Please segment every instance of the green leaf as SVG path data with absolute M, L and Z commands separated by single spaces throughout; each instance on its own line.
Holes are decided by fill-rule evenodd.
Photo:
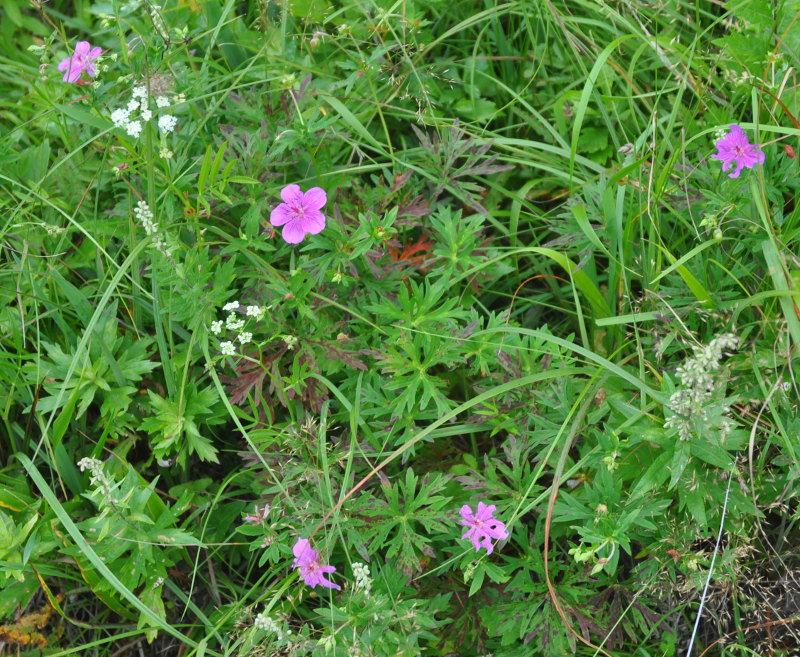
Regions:
M 322 23 L 327 15 L 331 10 L 330 4 L 325 0 L 292 0 L 288 5 L 289 9 L 293 15 L 308 22 L 315 23 Z
M 212 164 L 212 145 L 209 145 L 206 150 L 200 172 L 198 178 L 197 188 L 198 190 L 198 195 L 202 195 L 204 193 L 209 174 Z
M 671 477 L 668 489 L 671 489 L 675 487 L 689 462 L 691 454 L 690 444 L 686 441 L 678 441 L 674 449 L 669 469 L 671 473 Z
M 93 113 L 73 104 L 66 105 L 58 104 L 54 104 L 55 107 L 76 123 L 82 126 L 92 126 L 106 132 L 110 131 L 113 127 L 108 120 L 100 117 Z

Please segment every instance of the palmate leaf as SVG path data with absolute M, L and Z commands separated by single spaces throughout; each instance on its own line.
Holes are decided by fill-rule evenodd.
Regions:
M 152 391 L 148 391 L 150 401 L 155 413 L 152 417 L 146 418 L 140 427 L 155 437 L 153 448 L 156 458 L 166 458 L 177 453 L 178 462 L 183 465 L 190 454 L 196 454 L 203 461 L 219 462 L 216 455 L 218 450 L 211 444 L 210 440 L 201 434 L 198 423 L 201 419 L 204 424 L 219 424 L 222 420 L 215 416 L 214 406 L 219 402 L 215 388 L 211 387 L 200 390 L 190 387 L 185 390 L 183 396 L 176 399 L 165 399 Z
M 433 555 L 429 539 L 420 533 L 420 528 L 431 534 L 451 531 L 451 527 L 443 518 L 443 510 L 452 498 L 439 494 L 447 483 L 448 477 L 440 474 L 424 476 L 421 481 L 411 469 L 407 469 L 404 480 L 392 483 L 385 480 L 382 487 L 387 501 L 376 507 L 366 509 L 361 512 L 378 520 L 369 528 L 371 553 L 384 549 L 387 559 L 395 559 L 402 570 L 408 574 L 421 569 L 420 557 L 423 553 L 428 556 Z
M 393 402 L 393 411 L 395 416 L 401 416 L 404 412 L 416 409 L 423 411 L 433 402 L 440 413 L 448 412 L 452 405 L 443 392 L 447 385 L 446 380 L 431 373 L 431 369 L 440 363 L 439 354 L 435 351 L 424 351 L 425 336 L 416 333 L 411 339 L 404 338 L 397 346 L 388 350 L 385 357 L 379 361 L 383 371 L 392 375 L 385 383 L 386 390 L 396 390 L 400 393 Z
M 489 176 L 513 169 L 511 165 L 496 164 L 497 156 L 487 156 L 492 146 L 491 142 L 481 141 L 468 135 L 457 122 L 448 130 L 444 130 L 441 136 L 435 134 L 431 138 L 412 124 L 411 127 L 419 140 L 427 169 L 439 175 L 438 185 L 434 192 L 434 198 L 438 197 L 447 186 L 458 193 L 459 197 L 474 209 L 484 215 L 489 214 L 479 201 L 485 187 L 465 179 L 478 175 Z
M 415 329 L 433 331 L 464 319 L 468 316 L 468 311 L 457 307 L 458 298 L 450 296 L 451 287 L 447 279 L 439 279 L 433 282 L 429 280 L 419 283 L 413 280 L 408 280 L 408 285 L 400 288 L 396 301 L 390 302 L 384 297 L 376 297 L 376 301 L 367 307 L 386 324 L 395 324 Z
M 73 393 L 77 389 L 76 418 L 80 418 L 96 400 L 101 406 L 101 415 L 106 418 L 122 413 L 129 407 L 138 387 L 133 385 L 159 365 L 148 358 L 148 353 L 152 345 L 151 338 L 135 338 L 130 334 L 120 334 L 116 318 L 116 307 L 112 306 L 108 314 L 97 323 L 94 332 L 94 338 L 89 344 L 88 352 L 77 354 L 73 345 L 62 346 L 41 340 L 46 356 L 27 366 L 28 380 L 37 383 L 42 382 L 45 393 L 36 405 L 39 412 L 47 413 L 67 405 Z M 67 375 L 77 359 L 78 364 L 68 380 Z

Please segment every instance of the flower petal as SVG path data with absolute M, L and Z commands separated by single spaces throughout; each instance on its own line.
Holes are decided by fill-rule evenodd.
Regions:
M 96 46 L 90 50 L 88 54 L 89 58 L 94 59 L 95 59 L 100 56 L 102 52 L 102 48 L 98 46 Z
M 291 205 L 298 205 L 302 203 L 303 198 L 303 194 L 299 186 L 295 184 L 291 184 L 286 186 L 281 190 L 280 195 L 284 202 Z
M 308 211 L 315 210 L 319 210 L 327 203 L 327 196 L 325 191 L 318 187 L 314 187 L 305 192 L 303 199 L 303 207 Z
M 294 244 L 302 242 L 306 234 L 299 220 L 294 219 L 287 222 L 282 231 L 282 237 L 287 243 Z
M 491 519 L 496 508 L 496 505 L 487 505 L 482 502 L 480 502 L 478 506 L 478 510 L 476 516 L 478 520 L 485 522 Z
M 306 554 L 308 550 L 311 550 L 309 539 L 299 538 L 293 547 L 293 553 L 298 559 L 302 558 L 304 554 Z
M 471 523 L 474 519 L 473 513 L 471 507 L 465 504 L 461 507 L 460 512 L 461 517 L 462 515 L 462 523 L 466 525 Z
M 505 524 L 498 520 L 494 519 L 486 525 L 486 533 L 492 538 L 496 540 L 502 540 L 507 539 L 509 535 L 506 529 Z
M 294 218 L 294 213 L 292 213 L 289 207 L 286 203 L 282 203 L 273 209 L 270 215 L 270 223 L 274 226 L 280 226 L 285 224 Z
M 64 59 L 58 64 L 57 70 L 62 71 L 66 71 L 70 68 L 72 60 L 71 56 Z
M 333 582 L 325 578 L 323 575 L 319 574 L 318 577 L 318 583 L 324 587 L 332 589 L 341 590 L 341 587 Z
M 305 232 L 311 234 L 318 234 L 324 229 L 326 224 L 324 215 L 315 209 L 311 211 L 307 212 L 307 214 L 298 220 Z
M 87 55 L 91 48 L 89 41 L 81 41 L 76 44 L 75 49 L 75 53 L 83 55 Z

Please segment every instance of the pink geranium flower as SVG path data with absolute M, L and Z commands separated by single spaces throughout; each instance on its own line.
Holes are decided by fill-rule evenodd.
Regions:
M 102 53 L 102 49 L 98 46 L 92 48 L 89 42 L 85 41 L 81 41 L 76 44 L 73 55 L 62 60 L 58 66 L 58 71 L 65 71 L 63 78 L 64 82 L 74 83 L 78 81 L 84 69 L 93 78 L 96 74 L 94 62 Z
M 718 152 L 711 157 L 723 162 L 722 170 L 726 171 L 733 166 L 734 170 L 728 176 L 732 178 L 738 177 L 743 168 L 752 168 L 757 164 L 764 164 L 765 156 L 759 145 L 751 144 L 740 126 L 732 123 L 729 133 L 715 143 Z
M 284 202 L 280 204 L 271 212 L 270 223 L 274 226 L 283 226 L 282 236 L 285 241 L 293 244 L 300 243 L 304 238 L 306 234 L 317 234 L 325 228 L 325 216 L 319 211 L 327 202 L 326 192 L 318 187 L 314 187 L 303 193 L 297 184 L 289 184 L 281 190 L 281 197 Z
M 478 552 L 481 547 L 486 548 L 488 554 L 493 553 L 493 545 L 492 540 L 503 540 L 509 537 L 505 524 L 492 516 L 497 506 L 479 502 L 477 511 L 474 515 L 470 505 L 465 505 L 460 509 L 461 519 L 461 524 L 470 528 L 462 537 L 462 539 L 470 539 L 475 548 Z
M 335 572 L 335 567 L 328 565 L 321 565 L 319 561 L 319 553 L 311 547 L 308 539 L 299 538 L 293 548 L 293 552 L 296 558 L 293 563 L 293 568 L 299 569 L 300 575 L 304 580 L 305 584 L 314 588 L 318 585 L 333 589 L 340 589 L 341 587 L 327 579 L 323 574 Z

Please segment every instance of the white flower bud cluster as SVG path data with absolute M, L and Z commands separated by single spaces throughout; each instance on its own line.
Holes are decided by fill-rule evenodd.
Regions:
M 112 495 L 112 483 L 105 474 L 103 470 L 103 464 L 99 459 L 86 457 L 78 461 L 77 465 L 82 472 L 89 470 L 91 474 L 90 481 L 90 485 L 95 487 L 99 491 L 106 502 L 114 502 L 115 500 Z
M 152 246 L 166 257 L 171 257 L 170 251 L 167 245 L 164 233 L 160 231 L 158 224 L 155 222 L 153 213 L 146 201 L 140 199 L 133 211 L 136 220 L 141 224 L 148 236 L 153 236 Z
M 354 586 L 356 591 L 363 591 L 368 596 L 371 594 L 372 580 L 370 576 L 370 571 L 368 565 L 358 562 L 352 563 L 352 567 L 354 578 Z
M 161 14 L 162 5 L 146 3 L 144 8 L 149 15 L 155 28 L 163 35 L 167 35 L 169 31 Z
M 720 369 L 721 360 L 725 354 L 737 350 L 740 340 L 735 334 L 729 333 L 717 337 L 707 345 L 694 348 L 694 357 L 687 359 L 676 371 L 681 387 L 670 398 L 669 407 L 674 413 L 665 423 L 666 428 L 677 427 L 680 440 L 688 440 L 691 436 L 695 420 L 703 420 L 707 418 L 707 404 L 711 400 L 715 385 L 714 373 Z M 724 422 L 723 431 L 728 432 L 732 429 L 732 421 Z M 723 408 L 723 414 L 727 413 L 729 409 Z
M 66 228 L 54 224 L 50 224 L 46 222 L 39 222 L 38 225 L 42 227 L 46 231 L 47 235 L 52 236 L 58 236 L 66 232 Z
M 284 629 L 283 624 L 277 622 L 267 615 L 266 612 L 261 612 L 254 618 L 253 626 L 258 629 L 268 633 L 274 633 L 280 642 L 292 634 L 291 629 Z

